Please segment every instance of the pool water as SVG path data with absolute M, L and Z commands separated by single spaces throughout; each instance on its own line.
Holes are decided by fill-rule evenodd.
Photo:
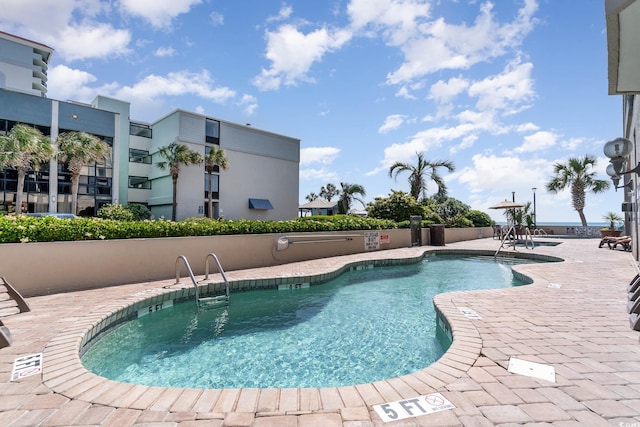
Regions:
M 436 338 L 436 316 L 432 301 L 434 295 L 449 291 L 508 287 L 523 284 L 512 277 L 511 262 L 439 255 L 425 258 L 422 262 L 407 266 L 383 267 L 350 271 L 327 283 L 296 290 L 263 290 L 232 294 L 228 307 L 198 312 L 193 302 L 176 305 L 125 323 L 100 339 L 84 354 L 82 361 L 87 369 L 97 374 L 117 381 L 166 387 L 211 388 L 335 387 L 376 381 L 403 375 L 422 369 L 437 360 L 445 351 Z

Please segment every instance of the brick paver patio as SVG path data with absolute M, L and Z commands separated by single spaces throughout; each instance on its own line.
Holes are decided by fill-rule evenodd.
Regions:
M 528 425 L 640 427 L 640 333 L 629 328 L 626 287 L 639 270 L 630 253 L 598 247 L 598 239 L 553 239 L 563 244 L 520 251 L 563 257 L 566 262 L 522 265 L 515 269 L 535 280 L 531 285 L 507 289 L 452 293 L 436 296 L 436 304 L 451 324 L 455 341 L 447 353 L 433 365 L 410 375 L 369 384 L 323 389 L 236 389 L 210 390 L 151 387 L 114 382 L 85 371 L 78 358 L 79 344 L 87 328 L 124 306 L 174 281 L 154 282 L 39 297 L 27 299 L 33 311 L 2 318 L 13 334 L 13 345 L 0 350 L 0 426 L 283 426 L 359 427 L 376 426 L 502 426 Z M 267 268 L 227 272 L 229 280 L 307 275 L 332 271 L 344 264 L 363 259 L 416 257 L 426 251 L 444 248 L 418 247 L 326 259 Z M 452 409 L 384 424 L 372 405 L 438 392 L 456 406 Z M 512 357 L 555 367 L 555 382 L 512 373 L 506 369 Z M 41 351 L 44 355 L 43 373 L 10 382 L 14 359 Z M 497 240 L 485 239 L 446 245 L 445 249 L 497 249 Z M 461 306 L 472 310 L 482 318 L 472 320 L 459 311 Z M 11 282 L 10 271 L 2 271 L 7 278 Z

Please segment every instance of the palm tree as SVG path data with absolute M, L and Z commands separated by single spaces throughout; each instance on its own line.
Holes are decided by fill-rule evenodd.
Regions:
M 89 133 L 72 131 L 61 133 L 56 140 L 59 160 L 66 163 L 68 169 L 72 175 L 71 185 L 72 199 L 72 208 L 71 213 L 77 214 L 77 208 L 79 179 L 82 168 L 96 162 L 103 162 L 110 156 L 110 148 L 108 144 L 99 138 Z
M 312 192 L 313 193 L 309 193 L 305 198 L 308 202 L 311 202 L 317 200 L 319 196 L 316 193 Z
M 331 202 L 331 199 L 336 196 L 340 194 L 340 190 L 337 189 L 335 185 L 334 185 L 330 183 L 325 186 L 322 187 L 320 191 L 319 196 L 324 198 L 326 201 Z
M 424 159 L 424 153 L 417 153 L 417 164 L 413 165 L 401 162 L 397 162 L 392 165 L 389 170 L 389 176 L 397 179 L 398 174 L 406 171 L 410 172 L 409 180 L 410 188 L 410 194 L 417 200 L 421 197 L 425 198 L 427 189 L 426 178 L 428 178 L 436 183 L 438 187 L 438 197 L 444 197 L 447 193 L 447 188 L 442 178 L 438 173 L 437 169 L 440 167 L 446 168 L 450 173 L 456 169 L 452 161 L 428 161 Z
M 188 166 L 194 164 L 200 164 L 203 162 L 203 158 L 201 154 L 195 151 L 190 149 L 185 145 L 173 142 L 167 146 L 159 147 L 158 154 L 166 160 L 155 163 L 162 170 L 169 168 L 169 173 L 172 178 L 173 189 L 172 196 L 172 221 L 176 221 L 177 201 L 177 182 L 180 172 L 180 166 L 183 165 Z
M 213 205 L 212 196 L 213 192 L 212 183 L 213 174 L 216 165 L 224 170 L 228 170 L 228 162 L 224 150 L 217 146 L 212 146 L 204 158 L 205 168 L 208 175 L 208 186 L 209 190 L 208 195 L 208 214 L 209 218 L 213 218 Z
M 0 170 L 6 168 L 13 168 L 17 170 L 16 208 L 15 213 L 19 215 L 22 214 L 22 204 L 24 185 L 26 175 L 29 170 L 38 170 L 42 164 L 49 160 L 54 155 L 54 150 L 51 144 L 50 138 L 43 135 L 38 129 L 22 124 L 16 124 L 7 135 L 0 135 Z
M 597 161 L 596 157 L 587 155 L 583 158 L 571 158 L 565 163 L 554 163 L 554 172 L 555 176 L 546 184 L 546 189 L 550 192 L 554 194 L 569 187 L 571 194 L 573 207 L 578 213 L 581 220 L 582 226 L 587 227 L 587 222 L 583 211 L 585 207 L 586 193 L 588 191 L 595 193 L 603 192 L 609 188 L 609 182 L 606 180 L 595 179 L 595 171 L 593 171 Z
M 344 214 L 348 214 L 352 205 L 353 201 L 359 201 L 364 207 L 365 203 L 361 199 L 355 196 L 357 194 L 364 196 L 365 194 L 365 190 L 363 186 L 358 184 L 349 184 L 341 181 L 341 192 L 338 204 L 338 212 Z

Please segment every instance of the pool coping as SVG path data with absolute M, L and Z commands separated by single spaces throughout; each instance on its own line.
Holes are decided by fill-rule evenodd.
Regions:
M 161 287 L 149 289 L 110 302 L 90 312 L 83 319 L 77 319 L 74 327 L 54 337 L 43 350 L 43 383 L 54 392 L 71 399 L 89 400 L 95 404 L 125 408 L 145 409 L 161 395 L 170 392 L 183 394 L 188 388 L 162 387 L 123 383 L 105 378 L 88 371 L 82 364 L 80 357 L 87 344 L 140 310 L 173 299 L 186 300 L 194 298 L 195 291 L 192 285 L 168 283 Z M 418 371 L 398 377 L 370 383 L 339 387 L 318 388 L 321 395 L 351 388 L 361 390 L 370 387 L 385 388 L 385 383 L 405 382 L 422 394 L 432 393 L 461 377 L 474 365 L 481 353 L 482 341 L 478 330 L 455 302 L 456 298 L 476 291 L 455 291 L 436 295 L 433 300 L 438 318 L 443 317 L 453 337 L 452 343 L 447 350 L 437 361 Z M 493 251 L 466 249 L 434 248 L 423 247 L 422 253 L 416 256 L 399 258 L 388 258 L 348 261 L 336 266 L 334 270 L 320 274 L 230 281 L 231 288 L 237 291 L 245 284 L 247 290 L 271 288 L 280 284 L 307 282 L 324 282 L 338 276 L 351 269 L 416 263 L 431 254 L 448 254 L 493 255 Z M 560 258 L 539 254 L 528 254 L 518 253 L 518 257 L 558 261 Z M 211 280 L 202 294 L 219 291 L 220 280 Z M 280 414 L 288 414 L 288 410 L 269 410 L 255 412 L 256 416 Z M 257 390 L 275 390 L 280 394 L 284 390 L 295 390 L 295 394 L 302 395 L 306 388 L 269 388 Z M 181 402 L 186 406 L 196 405 L 201 396 L 192 393 L 192 402 Z M 113 390 L 121 390 L 125 393 L 134 393 L 135 399 L 122 397 L 122 393 L 114 393 Z M 385 402 L 372 400 L 366 403 L 370 406 Z M 528 277 L 513 269 L 514 273 L 524 280 Z M 201 389 L 196 390 L 217 390 L 222 397 L 224 389 Z

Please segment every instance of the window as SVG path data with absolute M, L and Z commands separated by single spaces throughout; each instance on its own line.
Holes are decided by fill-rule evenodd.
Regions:
M 131 122 L 130 125 L 130 129 L 129 131 L 130 135 L 134 136 L 138 136 L 148 138 L 152 138 L 152 130 L 150 126 L 148 125 L 137 123 Z
M 147 177 L 129 176 L 128 179 L 128 186 L 129 188 L 140 189 L 151 189 L 151 182 Z
M 206 123 L 205 135 L 206 135 L 205 141 L 210 143 L 219 144 L 219 132 L 220 122 L 208 119 L 207 118 Z
M 136 149 L 131 149 L 130 147 L 129 152 L 129 161 L 133 163 L 139 163 L 150 164 L 152 163 L 152 159 L 149 151 Z
M 269 210 L 274 209 L 271 203 L 268 199 L 260 199 L 250 198 L 249 201 L 249 209 L 264 210 Z

